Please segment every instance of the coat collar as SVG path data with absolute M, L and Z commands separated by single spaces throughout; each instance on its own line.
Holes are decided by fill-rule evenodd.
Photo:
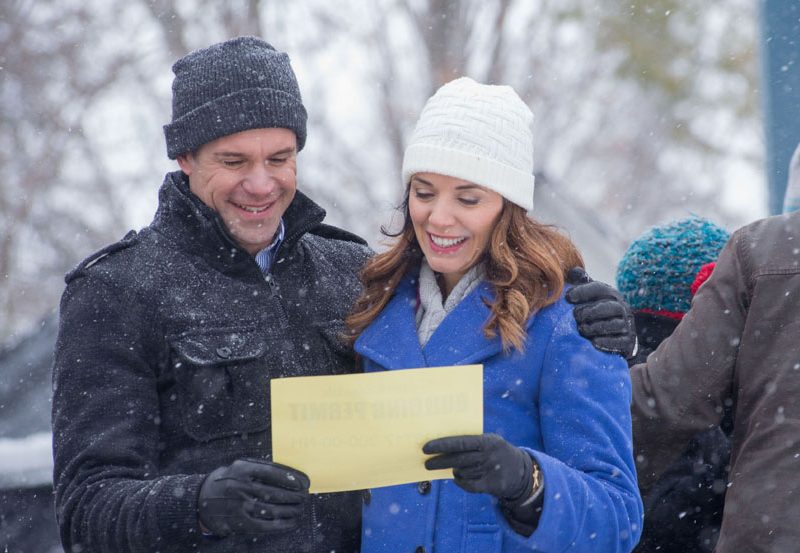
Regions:
M 357 340 L 355 348 L 358 353 L 388 369 L 395 369 L 466 364 L 475 363 L 501 352 L 502 346 L 499 336 L 489 339 L 483 335 L 483 327 L 490 314 L 487 304 L 493 301 L 494 295 L 489 284 L 483 281 L 445 318 L 430 338 L 425 347 L 421 349 L 416 331 L 415 314 L 417 303 L 417 275 L 405 276 L 389 303 Z
M 207 206 L 189 190 L 188 178 L 181 170 L 167 174 L 159 192 L 159 206 L 151 227 L 177 244 L 181 249 L 204 258 L 212 265 L 223 271 L 253 269 L 258 270 L 254 257 L 240 247 L 230 235 L 217 212 Z M 321 223 L 325 216 L 325 211 L 301 192 L 297 191 L 295 197 L 283 217 L 286 228 L 282 249 L 292 247 L 306 233 Z

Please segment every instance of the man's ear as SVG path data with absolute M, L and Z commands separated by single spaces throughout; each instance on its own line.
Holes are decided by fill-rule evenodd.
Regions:
M 177 157 L 177 161 L 181 169 L 187 176 L 191 175 L 194 169 L 194 158 L 191 152 L 184 154 Z

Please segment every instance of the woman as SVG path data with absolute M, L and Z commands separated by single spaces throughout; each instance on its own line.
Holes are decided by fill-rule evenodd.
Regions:
M 453 468 L 455 479 L 375 489 L 364 496 L 362 552 L 630 551 L 640 536 L 642 510 L 631 451 L 630 382 L 623 358 L 599 352 L 577 333 L 570 306 L 562 299 L 565 268 L 583 264 L 578 251 L 566 237 L 526 216 L 533 203 L 531 112 L 510 87 L 482 85 L 463 77 L 443 86 L 426 104 L 405 153 L 402 172 L 406 190 L 404 226 L 389 250 L 373 258 L 362 271 L 364 291 L 348 321 L 366 371 L 480 363 L 484 365 L 484 435 L 443 437 L 424 444 L 428 469 Z

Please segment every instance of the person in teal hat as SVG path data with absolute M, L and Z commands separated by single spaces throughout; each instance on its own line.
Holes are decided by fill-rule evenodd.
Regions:
M 617 288 L 633 310 L 639 343 L 639 351 L 629 361 L 640 362 L 668 336 L 690 307 L 692 298 L 697 288 L 710 274 L 713 263 L 730 236 L 728 232 L 707 219 L 699 217 L 690 217 L 653 227 L 632 242 L 618 264 L 617 277 Z
M 694 294 L 710 275 L 719 254 L 730 236 L 727 231 L 705 218 L 688 217 L 651 228 L 633 241 L 619 262 L 617 274 L 617 288 L 633 310 L 639 346 L 637 353 L 627 361 L 632 365 L 646 361 L 648 355 L 673 332 L 690 307 Z M 643 491 L 645 510 L 643 536 L 634 553 L 704 553 L 712 551 L 717 541 L 721 523 L 730 454 L 729 438 L 721 427 L 717 427 L 696 435 L 679 458 L 652 487 Z

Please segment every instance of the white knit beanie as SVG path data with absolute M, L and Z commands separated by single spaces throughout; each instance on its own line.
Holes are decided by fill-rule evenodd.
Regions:
M 406 185 L 414 174 L 424 172 L 436 173 L 469 181 L 495 191 L 510 201 L 529 211 L 533 209 L 534 178 L 533 173 L 533 140 L 531 128 L 533 113 L 510 86 L 483 85 L 465 76 L 445 84 L 426 102 L 405 151 L 402 169 L 402 180 Z

